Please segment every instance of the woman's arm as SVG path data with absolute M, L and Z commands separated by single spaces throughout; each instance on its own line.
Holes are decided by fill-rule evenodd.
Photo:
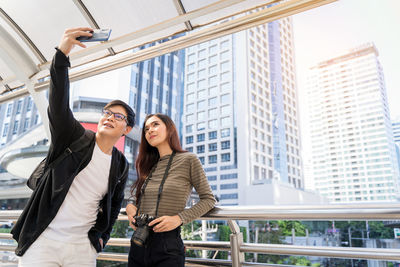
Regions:
M 199 196 L 200 201 L 190 208 L 184 210 L 178 214 L 181 219 L 183 224 L 189 223 L 189 222 L 198 218 L 214 208 L 216 201 L 209 184 L 201 163 L 197 157 L 194 154 L 191 160 L 190 175 L 190 179 L 191 183 L 195 189 Z

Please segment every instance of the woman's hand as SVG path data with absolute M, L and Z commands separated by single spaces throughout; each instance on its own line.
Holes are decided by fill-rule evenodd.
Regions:
M 58 49 L 62 51 L 67 57 L 75 45 L 81 46 L 82 48 L 86 48 L 86 46 L 82 43 L 80 41 L 76 40 L 77 37 L 82 36 L 92 36 L 92 33 L 89 32 L 94 30 L 93 29 L 88 27 L 82 27 L 78 28 L 73 28 L 65 30 L 59 45 L 58 44 Z
M 128 216 L 129 226 L 135 230 L 136 230 L 136 226 L 134 225 L 135 221 L 135 219 L 133 217 L 135 216 L 137 209 L 137 207 L 130 203 L 128 203 L 126 207 L 126 212 Z
M 154 232 L 164 232 L 173 230 L 182 224 L 182 222 L 181 218 L 177 215 L 173 216 L 163 216 L 155 219 L 149 223 L 149 226 L 154 226 L 153 229 Z

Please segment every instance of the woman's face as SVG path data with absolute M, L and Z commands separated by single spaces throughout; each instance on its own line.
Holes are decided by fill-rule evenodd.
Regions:
M 152 116 L 146 121 L 144 130 L 145 136 L 146 139 L 149 144 L 154 147 L 158 147 L 162 145 L 168 144 L 167 137 L 168 137 L 167 128 L 165 124 L 161 119 L 156 116 Z

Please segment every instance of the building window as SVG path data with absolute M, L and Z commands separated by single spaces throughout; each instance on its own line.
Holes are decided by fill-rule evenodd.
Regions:
M 209 69 L 209 75 L 215 75 L 217 72 L 217 65 L 212 65 L 214 66 L 210 66 Z
M 23 131 L 25 132 L 29 127 L 30 119 L 28 118 L 25 119 L 24 127 Z
M 203 157 L 199 157 L 199 159 L 202 165 L 206 164 L 205 163 L 205 158 Z
M 200 98 L 198 99 L 203 98 L 207 96 L 207 92 L 204 88 L 203 90 L 201 90 L 197 92 L 197 97 Z
M 204 153 L 205 151 L 205 146 L 203 145 L 199 145 L 201 146 L 197 146 L 196 151 L 197 149 L 197 153 Z
M 209 123 L 209 129 L 214 129 L 218 127 L 218 120 L 214 119 L 215 120 L 210 120 Z
M 212 155 L 208 157 L 208 163 L 211 164 L 217 163 L 217 155 Z
M 225 137 L 229 137 L 230 135 L 230 129 L 228 128 L 226 129 L 222 129 L 221 132 L 221 138 Z
M 201 111 L 197 113 L 197 120 L 199 121 L 204 120 L 206 116 L 204 115 L 206 115 L 205 111 Z
M 27 112 L 31 111 L 33 105 L 33 101 L 31 97 L 29 97 L 28 100 L 27 108 Z
M 5 123 L 4 125 L 2 137 L 3 135 L 3 137 L 7 136 L 8 131 L 9 127 L 9 123 Z
M 212 140 L 217 138 L 217 131 L 211 131 L 213 132 L 209 132 L 208 135 L 209 140 Z
M 186 150 L 190 152 L 193 152 L 193 147 L 187 147 Z
M 11 103 L 9 103 L 7 107 L 7 110 L 6 117 L 9 117 L 11 115 L 12 109 L 13 104 Z
M 217 176 L 215 175 L 210 175 L 212 176 L 207 176 L 208 181 L 216 181 L 217 180 Z
M 260 180 L 259 173 L 259 167 L 257 166 L 253 166 L 254 168 L 254 179 L 258 180 L 259 178 Z
M 225 104 L 229 103 L 230 98 L 230 94 L 225 94 L 221 96 L 221 104 Z
M 186 137 L 186 144 L 189 144 L 193 143 L 193 136 L 190 136 Z
M 220 200 L 231 199 L 238 199 L 238 194 L 236 193 L 232 194 L 221 194 L 220 196 Z
M 187 94 L 186 98 L 188 102 L 190 102 L 194 100 L 195 98 L 195 94 L 194 93 L 190 93 L 188 94 Z
M 206 51 L 207 50 L 203 49 L 199 51 L 198 54 L 198 58 L 202 58 L 205 57 L 206 53 Z
M 221 92 L 225 92 L 230 90 L 231 88 L 230 83 L 224 83 L 220 85 Z
M 213 54 L 217 52 L 217 45 L 212 45 L 214 46 L 210 46 L 209 49 L 209 54 Z
M 221 143 L 221 148 L 222 150 L 226 149 L 230 149 L 230 141 L 224 141 L 222 142 Z
M 237 173 L 232 173 L 234 174 L 226 174 L 220 175 L 220 179 L 222 180 L 235 179 L 237 178 Z
M 230 125 L 231 121 L 231 118 L 228 116 L 226 117 L 221 118 L 221 125 L 222 127 L 226 126 L 225 127 Z
M 16 134 L 18 131 L 19 122 L 17 119 L 14 123 L 13 132 L 13 134 Z
M 209 152 L 212 152 L 217 150 L 217 143 L 212 143 L 208 145 L 208 148 Z
M 205 109 L 206 105 L 206 101 L 204 100 L 200 101 L 198 101 L 197 104 L 197 109 L 202 110 L 200 109 Z
M 221 161 L 224 162 L 229 162 L 230 160 L 230 153 L 223 153 L 225 154 L 221 154 Z
M 228 189 L 236 189 L 238 188 L 238 184 L 236 183 L 232 183 L 230 184 L 221 184 L 220 187 L 221 190 Z
M 210 118 L 214 118 L 218 116 L 218 109 L 216 108 L 211 108 L 213 109 L 209 109 L 208 112 L 208 117 Z
M 189 123 L 194 121 L 194 114 L 190 114 L 186 116 L 186 122 L 188 122 Z
M 22 110 L 22 100 L 18 100 L 17 105 L 16 114 L 20 114 Z
M 204 130 L 205 128 L 205 124 L 206 126 L 205 122 L 200 122 L 202 123 L 198 123 L 197 126 L 197 130 Z
M 193 125 L 187 125 L 186 128 L 186 133 L 192 133 L 193 131 Z
M 209 107 L 213 107 L 217 105 L 217 97 L 212 97 L 214 98 L 210 98 L 208 101 L 208 105 Z
M 189 113 L 193 113 L 194 109 L 194 104 L 192 103 L 187 105 L 186 106 L 186 112 Z

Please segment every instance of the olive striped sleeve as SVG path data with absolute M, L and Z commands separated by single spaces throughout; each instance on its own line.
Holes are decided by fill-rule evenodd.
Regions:
M 216 201 L 212 192 L 206 176 L 202 166 L 198 158 L 194 155 L 192 156 L 190 167 L 190 177 L 189 177 L 191 184 L 195 189 L 199 196 L 200 201 L 190 208 L 184 210 L 178 214 L 184 224 L 196 219 L 206 213 L 214 207 Z

